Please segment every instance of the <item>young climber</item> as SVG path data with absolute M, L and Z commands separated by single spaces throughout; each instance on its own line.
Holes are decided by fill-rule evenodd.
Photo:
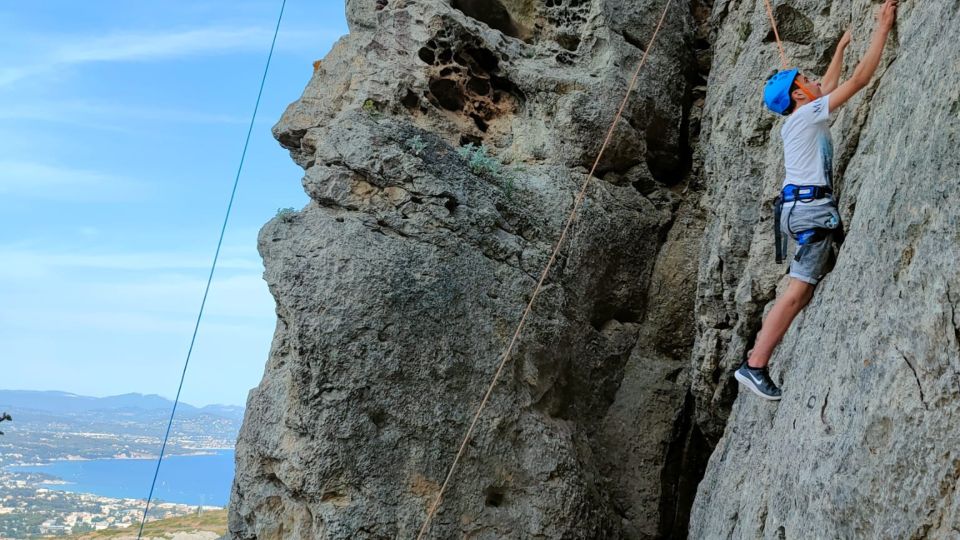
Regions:
M 838 86 L 844 51 L 850 40 L 849 30 L 840 40 L 833 58 L 821 82 L 812 81 L 794 69 L 777 72 L 767 80 L 764 91 L 764 102 L 771 111 L 788 117 L 781 128 L 786 172 L 781 193 L 775 204 L 775 227 L 777 262 L 780 263 L 787 244 L 780 231 L 791 234 L 797 244 L 796 254 L 790 264 L 789 281 L 786 292 L 777 300 L 766 318 L 751 350 L 733 375 L 737 380 L 762 398 L 775 401 L 781 399 L 781 391 L 769 377 L 767 366 L 773 351 L 798 313 L 811 300 L 816 284 L 825 274 L 833 240 L 841 241 L 843 232 L 832 189 L 832 165 L 833 149 L 828 122 L 829 116 L 869 83 L 876 70 L 888 35 L 896 19 L 897 0 L 886 0 L 876 13 L 877 24 L 868 49 L 849 79 Z

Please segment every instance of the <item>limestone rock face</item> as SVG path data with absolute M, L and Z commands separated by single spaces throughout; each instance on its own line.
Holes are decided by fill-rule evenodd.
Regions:
M 901 3 L 899 20 L 873 83 L 833 116 L 834 181 L 847 234 L 835 265 L 775 353 L 770 370 L 785 392 L 779 404 L 740 394 L 732 376 L 786 277 L 773 260 L 771 205 L 783 178 L 780 120 L 762 107 L 761 85 L 780 61 L 762 2 L 675 0 L 567 240 L 430 529 L 430 538 L 952 538 L 960 534 L 960 296 L 960 194 L 956 183 L 960 162 L 960 5 L 953 0 Z M 263 381 L 251 394 L 237 449 L 237 473 L 230 504 L 230 538 L 415 538 L 526 304 L 664 5 L 660 0 L 346 0 L 350 33 L 323 59 L 301 98 L 289 107 L 273 133 L 305 172 L 302 182 L 311 202 L 301 211 L 281 214 L 264 227 L 258 240 L 279 321 Z M 848 76 L 867 46 L 877 4 L 871 0 L 772 2 L 787 54 L 806 74 L 822 75 L 844 29 L 854 28 L 843 76 Z
M 960 534 L 960 350 L 960 275 L 960 192 L 958 188 L 960 121 L 960 4 L 948 0 L 901 4 L 897 25 L 872 84 L 833 115 L 832 130 L 836 157 L 834 177 L 847 234 L 833 271 L 821 282 L 810 305 L 799 316 L 771 360 L 771 376 L 782 384 L 783 399 L 777 406 L 747 394 L 735 398 L 736 382 L 729 378 L 759 328 L 764 308 L 782 283 L 785 267 L 774 265 L 770 206 L 783 176 L 780 121 L 762 110 L 759 97 L 764 76 L 780 64 L 761 2 L 717 2 L 712 13 L 717 32 L 703 121 L 706 184 L 705 205 L 711 209 L 700 259 L 692 385 L 697 401 L 696 422 L 710 440 L 719 440 L 697 494 L 689 530 L 691 538 L 954 538 Z M 847 77 L 866 48 L 874 23 L 875 1 L 774 3 L 788 57 L 811 76 L 822 74 L 845 27 L 852 24 L 853 37 L 844 72 Z
M 347 0 L 350 31 L 322 61 L 300 100 L 290 106 L 273 132 L 304 170 L 303 185 L 312 202 L 300 212 L 282 214 L 263 227 L 259 240 L 269 286 L 277 304 L 277 329 L 263 381 L 251 394 L 237 449 L 237 473 L 229 509 L 232 538 L 415 538 L 544 265 L 664 6 L 660 0 L 388 0 Z M 703 438 L 691 423 L 693 399 L 687 390 L 699 243 L 705 217 L 697 204 L 702 188 L 698 138 L 707 48 L 705 21 L 710 6 L 675 0 L 570 235 L 432 525 L 430 538 L 654 538 L 685 526 L 696 482 L 682 473 L 704 467 L 707 452 Z

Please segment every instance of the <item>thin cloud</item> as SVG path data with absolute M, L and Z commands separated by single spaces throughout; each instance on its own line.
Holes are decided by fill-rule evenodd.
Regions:
M 58 270 L 70 273 L 77 270 L 118 271 L 147 272 L 205 270 L 210 267 L 212 254 L 200 255 L 178 252 L 119 253 L 107 254 L 55 253 L 11 247 L 0 247 L 0 260 L 4 260 L 4 265 L 0 269 L 0 276 L 7 272 L 7 278 L 12 277 L 13 269 L 20 269 L 14 273 L 22 277 L 55 274 Z M 262 263 L 258 259 L 228 256 L 219 258 L 218 269 L 223 270 L 249 271 L 262 272 Z
M 151 190 L 145 183 L 131 179 L 97 171 L 57 166 L 25 161 L 0 161 L 0 197 L 6 198 L 14 196 L 24 198 L 51 200 L 92 201 L 114 201 L 134 199 L 148 194 Z
M 273 28 L 245 27 L 241 28 L 219 27 L 160 32 L 126 32 L 95 36 L 47 36 L 44 41 L 50 45 L 29 63 L 0 69 L 0 86 L 5 86 L 27 78 L 62 70 L 71 66 L 101 62 L 151 61 L 166 59 L 253 51 L 264 52 L 269 45 L 273 35 Z M 282 30 L 278 42 L 278 48 L 286 50 L 303 50 L 318 49 L 343 34 L 339 31 L 331 29 L 298 30 Z
M 112 272 L 101 272 L 97 275 L 70 276 L 47 279 L 43 287 L 30 286 L 17 288 L 1 286 L 6 301 L 0 308 L 0 325 L 6 329 L 70 328 L 74 331 L 88 330 L 102 332 L 134 331 L 152 334 L 177 334 L 187 337 L 195 319 L 206 280 L 198 277 L 158 272 L 134 275 Z M 243 326 L 246 331 L 268 335 L 275 316 L 273 300 L 263 280 L 256 274 L 250 274 L 215 278 L 205 310 L 204 333 L 216 328 Z
M 50 57 L 58 64 L 76 64 L 90 62 L 99 62 L 147 60 L 220 53 L 231 51 L 249 49 L 254 45 L 261 47 L 264 40 L 269 39 L 267 30 L 255 28 L 207 28 L 158 34 L 128 33 L 110 35 L 80 43 L 73 43 L 57 48 Z
M 146 121 L 154 123 L 160 122 L 180 124 L 223 124 L 244 125 L 249 121 L 234 115 L 213 113 L 180 109 L 130 106 L 80 101 L 66 102 L 22 104 L 15 108 L 0 109 L 0 120 L 28 120 L 87 125 L 102 120 L 114 122 L 121 121 Z

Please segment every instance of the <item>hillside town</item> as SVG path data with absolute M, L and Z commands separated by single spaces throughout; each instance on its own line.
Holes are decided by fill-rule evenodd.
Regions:
M 38 483 L 50 481 L 42 475 L 29 473 L 14 473 L 0 470 L 0 540 L 45 536 L 63 536 L 98 530 L 139 526 L 146 501 L 137 499 L 118 499 L 88 494 L 72 493 L 44 487 L 36 487 Z M 149 519 L 153 520 L 199 513 L 216 509 L 212 506 L 201 506 L 156 502 L 151 505 Z

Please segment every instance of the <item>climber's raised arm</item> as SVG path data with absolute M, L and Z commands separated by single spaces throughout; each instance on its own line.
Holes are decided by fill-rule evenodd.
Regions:
M 855 69 L 851 77 L 829 94 L 829 111 L 832 112 L 840 107 L 855 94 L 869 83 L 875 72 L 880 60 L 887 37 L 896 19 L 897 0 L 886 0 L 878 12 L 876 17 L 878 22 L 867 51 Z
M 822 78 L 821 89 L 824 94 L 828 94 L 837 88 L 843 65 L 843 58 L 846 47 L 849 45 L 851 38 L 851 33 L 848 29 L 840 39 L 836 47 L 835 53 L 829 66 Z

